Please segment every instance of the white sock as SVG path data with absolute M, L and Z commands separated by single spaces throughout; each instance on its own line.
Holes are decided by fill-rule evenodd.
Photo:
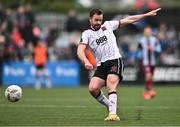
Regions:
M 100 92 L 96 98 L 97 101 L 108 108 L 109 106 L 109 101 L 105 95 L 104 96 L 103 91 L 100 91 Z
M 52 85 L 50 79 L 45 79 L 46 81 L 46 87 L 48 88 L 52 88 Z
M 40 79 L 36 79 L 35 85 L 35 89 L 38 90 L 41 88 L 41 84 L 39 80 Z
M 109 96 L 109 113 L 112 114 L 116 114 L 117 110 L 117 96 L 116 92 L 112 92 L 108 94 Z

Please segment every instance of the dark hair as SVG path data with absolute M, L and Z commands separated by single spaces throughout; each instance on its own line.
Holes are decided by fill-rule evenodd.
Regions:
M 89 17 L 94 17 L 92 16 L 96 14 L 99 15 L 103 14 L 103 11 L 100 9 L 92 9 L 89 14 Z

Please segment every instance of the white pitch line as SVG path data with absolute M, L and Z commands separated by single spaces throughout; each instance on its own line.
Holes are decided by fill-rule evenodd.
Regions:
M 52 98 L 54 99 L 50 98 L 43 99 L 41 98 L 28 98 L 24 99 L 23 97 L 23 101 L 36 101 L 34 102 L 39 101 L 37 102 L 44 101 L 42 102 L 49 101 L 57 101 L 55 102 L 60 101 L 74 101 L 77 99 L 69 99 L 63 98 L 65 99 L 61 98 Z M 81 99 L 78 98 L 79 101 L 89 101 L 93 99 L 85 98 L 79 98 Z
M 83 126 L 77 126 L 75 125 L 75 126 L 59 126 L 58 124 L 57 126 L 49 126 L 49 125 L 47 127 L 105 127 L 105 126 L 86 126 L 86 125 L 83 125 Z M 142 126 L 142 125 L 141 126 L 113 126 L 113 127 L 152 127 L 152 126 Z M 13 126 L 13 127 L 44 127 L 44 126 L 27 126 L 27 125 L 25 125 L 23 126 L 23 125 L 20 125 L 20 126 Z M 180 126 L 163 126 L 163 125 L 162 126 L 153 126 L 153 127 L 180 127 Z M 3 126 L 3 127 L 10 127 L 10 126 Z M 12 127 L 12 126 L 11 127 Z
M 71 99 L 63 98 L 65 99 L 61 98 L 52 98 L 54 99 L 50 98 L 43 99 L 41 98 L 23 98 L 22 100 L 25 102 L 43 102 L 48 101 L 46 102 L 53 101 L 57 102 L 62 101 L 60 102 L 65 101 L 76 101 L 76 99 Z M 87 98 L 79 98 L 81 99 L 78 98 L 79 101 L 85 101 L 86 102 L 91 100 L 93 99 Z M 3 102 L 3 100 L 0 100 L 0 102 Z
M 26 104 L 20 105 L 16 105 L 18 104 L 12 105 L 6 105 L 0 104 L 0 107 L 4 107 L 9 108 L 7 107 L 14 108 L 86 108 L 89 106 L 79 106 L 69 105 L 65 106 L 64 104 L 64 106 L 56 105 L 24 105 Z
M 6 107 L 4 108 L 103 108 L 100 106 L 95 106 L 79 105 L 39 105 L 21 104 L 23 105 L 17 104 L 0 104 L 1 109 L 2 108 Z M 146 109 L 180 109 L 180 107 L 176 106 L 121 106 L 118 108 L 127 109 L 135 109 L 139 108 Z
M 60 125 L 54 126 L 49 126 L 49 125 L 46 127 L 106 127 L 104 126 L 85 126 L 87 125 L 79 126 L 75 126 L 77 125 L 73 126 L 58 126 Z M 153 127 L 151 126 L 144 126 L 140 125 L 142 126 L 112 126 L 115 127 Z M 23 125 L 19 125 L 21 126 L 12 126 L 14 127 L 45 127 L 43 126 L 31 126 Z M 180 126 L 165 126 L 161 125 L 163 126 L 152 126 L 155 127 L 180 127 Z M 9 126 L 2 126 L 5 127 L 12 127 L 11 125 Z

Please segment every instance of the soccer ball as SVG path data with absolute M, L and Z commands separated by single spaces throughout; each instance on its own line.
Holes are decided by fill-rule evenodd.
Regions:
M 21 99 L 22 95 L 22 91 L 21 87 L 20 87 L 16 85 L 11 85 L 7 87 L 5 91 L 5 97 L 8 101 L 12 102 L 16 102 Z

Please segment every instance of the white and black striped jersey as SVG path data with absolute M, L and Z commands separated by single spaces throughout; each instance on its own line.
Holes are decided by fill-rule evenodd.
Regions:
M 110 60 L 117 59 L 122 57 L 120 53 L 117 45 L 116 38 L 113 32 L 115 30 L 120 27 L 120 21 L 105 21 L 104 24 L 102 24 L 100 29 L 96 31 L 92 29 L 85 30 L 82 34 L 81 41 L 79 42 L 88 45 L 96 58 L 97 64 L 97 66 L 101 65 L 101 62 L 106 62 L 104 61 Z

